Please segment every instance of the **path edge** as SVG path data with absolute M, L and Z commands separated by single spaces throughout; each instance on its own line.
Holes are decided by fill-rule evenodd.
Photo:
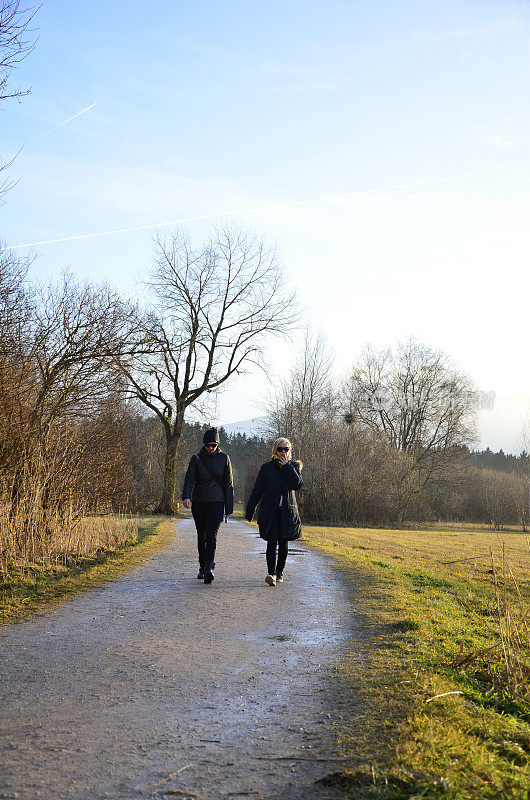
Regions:
M 151 518 L 148 523 L 150 530 L 138 541 L 117 551 L 107 551 L 92 559 L 87 559 L 87 566 L 76 573 L 67 573 L 44 586 L 33 597 L 29 596 L 22 601 L 24 605 L 9 602 L 9 595 L 0 589 L 0 627 L 21 623 L 34 617 L 43 615 L 52 609 L 85 592 L 119 578 L 126 573 L 130 572 L 146 563 L 150 558 L 170 545 L 178 534 L 178 517 L 163 518 Z

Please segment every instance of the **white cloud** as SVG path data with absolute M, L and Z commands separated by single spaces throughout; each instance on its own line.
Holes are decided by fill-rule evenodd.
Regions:
M 485 136 L 481 137 L 483 141 L 492 146 L 497 148 L 504 149 L 512 149 L 514 146 L 513 142 L 506 140 L 499 136 Z

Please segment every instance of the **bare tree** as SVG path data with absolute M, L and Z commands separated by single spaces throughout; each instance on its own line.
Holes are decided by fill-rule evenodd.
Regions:
M 17 295 L 11 295 L 12 325 L 3 333 L 0 345 L 0 418 L 2 422 L 0 449 L 3 464 L 8 465 L 13 477 L 11 481 L 11 500 L 16 505 L 21 495 L 21 477 L 30 462 L 46 463 L 59 438 L 63 443 L 72 440 L 73 429 L 84 420 L 97 416 L 97 407 L 116 396 L 122 376 L 115 366 L 115 355 L 123 349 L 123 338 L 129 330 L 128 308 L 107 287 L 80 286 L 67 274 L 61 285 L 31 292 L 26 286 L 24 300 L 17 300 Z M 44 487 L 41 496 L 45 499 L 47 491 Z
M 26 393 L 20 393 L 20 380 L 22 353 L 28 340 L 28 324 L 31 312 L 30 302 L 25 280 L 29 264 L 9 251 L 0 248 L 0 470 L 15 459 L 18 449 L 18 438 L 16 434 L 22 413 L 22 408 L 26 402 Z
M 345 419 L 351 424 L 368 431 L 387 442 L 394 450 L 403 453 L 399 495 L 404 509 L 410 496 L 443 479 L 446 466 L 461 456 L 461 449 L 474 441 L 473 387 L 468 377 L 453 367 L 449 360 L 443 353 L 411 339 L 394 350 L 375 351 L 367 347 L 361 365 L 354 367 L 344 390 Z
M 35 389 L 31 421 L 33 426 L 38 426 L 43 434 L 55 420 L 84 417 L 90 414 L 96 404 L 114 394 L 121 378 L 115 363 L 116 354 L 121 352 L 130 332 L 131 310 L 109 287 L 78 284 L 71 275 L 65 274 L 61 284 L 45 288 L 37 293 L 33 322 L 31 348 L 25 357 L 35 379 Z
M 38 8 L 23 6 L 19 0 L 0 0 L 0 101 L 11 98 L 19 98 L 29 93 L 30 90 L 19 87 L 10 87 L 9 82 L 12 72 L 23 59 L 34 49 L 35 39 L 32 35 L 28 38 L 28 34 L 32 34 L 30 26 Z
M 325 339 L 321 333 L 315 333 L 307 327 L 302 348 L 294 365 L 280 382 L 276 396 L 270 407 L 268 418 L 269 433 L 274 437 L 282 435 L 287 436 L 297 448 L 305 449 L 309 442 L 314 440 L 315 428 L 319 423 L 328 418 L 336 407 L 331 386 L 333 358 Z
M 14 342 L 19 340 L 20 336 L 28 317 L 28 293 L 25 281 L 30 264 L 29 260 L 20 258 L 11 251 L 4 248 L 0 241 L 0 359 L 6 358 L 13 349 Z
M 526 533 L 526 527 L 527 523 L 530 519 L 530 410 L 521 431 L 521 438 L 522 450 L 519 457 L 518 473 L 525 486 L 524 499 L 520 499 L 520 505 L 523 529 Z
M 295 455 L 304 461 L 311 453 L 305 469 L 306 486 L 319 487 L 318 493 L 322 494 L 334 456 L 333 445 L 340 427 L 347 428 L 340 419 L 336 393 L 332 387 L 333 354 L 323 336 L 307 327 L 301 349 L 294 364 L 288 373 L 284 372 L 278 380 L 278 388 L 274 399 L 269 406 L 267 431 L 271 437 L 286 436 L 292 442 Z
M 262 347 L 267 334 L 287 334 L 293 324 L 293 293 L 287 290 L 274 248 L 268 248 L 260 238 L 238 229 L 222 228 L 215 232 L 206 246 L 195 250 L 183 235 L 177 234 L 166 240 L 158 239 L 155 244 L 155 260 L 149 284 L 155 295 L 156 307 L 139 319 L 135 353 L 121 360 L 121 368 L 129 381 L 132 394 L 156 415 L 165 433 L 164 486 L 158 512 L 168 514 L 174 513 L 176 500 L 177 452 L 187 410 L 207 394 L 216 391 L 233 376 L 242 372 L 252 364 L 262 366 Z
M 34 49 L 35 40 L 30 25 L 39 8 L 23 6 L 19 0 L 0 0 L 0 102 L 9 99 L 17 99 L 28 94 L 30 90 L 10 85 L 10 79 L 13 71 L 24 58 Z M 13 184 L 7 179 L 0 183 L 0 199 Z M 4 161 L 0 160 L 0 173 L 8 167 L 14 159 Z
M 321 510 L 328 509 L 328 519 L 340 517 L 336 507 L 330 512 L 332 488 L 338 489 L 339 483 L 338 473 L 343 467 L 337 455 L 345 449 L 343 443 L 348 433 L 348 428 L 340 417 L 336 393 L 333 387 L 333 355 L 323 335 L 307 328 L 299 354 L 289 372 L 284 372 L 278 380 L 278 389 L 267 416 L 269 437 L 286 436 L 292 441 L 294 454 L 304 462 L 304 480 L 307 490 L 310 486 L 313 493 L 303 492 L 300 499 L 300 507 L 303 514 L 309 514 L 314 519 Z
M 34 554 L 46 555 L 61 532 L 75 539 L 74 530 L 87 510 L 116 508 L 128 501 L 131 485 L 131 472 L 128 464 L 126 419 L 120 383 L 123 379 L 115 364 L 115 354 L 123 350 L 123 339 L 130 326 L 127 306 L 107 288 L 79 285 L 68 275 L 60 285 L 39 289 L 24 281 L 27 264 L 13 256 L 0 253 L 0 562 L 4 563 Z
M 520 521 L 524 524 L 527 520 L 521 517 L 521 510 L 524 515 L 524 509 L 521 508 L 522 492 L 522 485 L 518 476 L 495 470 L 483 469 L 481 472 L 483 496 L 482 500 L 487 516 L 487 521 L 491 523 L 495 530 L 501 530 L 505 525 L 515 524 Z

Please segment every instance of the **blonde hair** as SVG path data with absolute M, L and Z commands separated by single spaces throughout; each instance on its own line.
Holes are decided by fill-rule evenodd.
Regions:
M 277 438 L 273 445 L 272 454 L 272 455 L 276 455 L 276 450 L 279 445 L 284 444 L 288 445 L 290 450 L 292 450 L 292 446 L 290 440 L 284 437 L 280 437 L 278 438 Z

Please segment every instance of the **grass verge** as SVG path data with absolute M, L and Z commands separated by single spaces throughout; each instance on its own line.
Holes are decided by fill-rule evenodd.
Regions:
M 30 615 L 41 612 L 86 590 L 98 586 L 131 570 L 148 560 L 150 556 L 170 544 L 175 532 L 175 519 L 155 517 L 136 518 L 131 527 L 131 517 L 122 522 L 133 530 L 124 547 L 104 549 L 92 556 L 71 556 L 63 563 L 25 564 L 0 574 L 0 624 L 6 624 L 20 621 Z
M 344 752 L 351 758 L 352 770 L 327 778 L 328 785 L 336 787 L 342 797 L 399 800 L 406 798 L 491 799 L 529 800 L 530 712 L 529 694 L 530 664 L 526 623 L 529 613 L 530 587 L 530 552 L 526 538 L 520 534 L 501 534 L 471 526 L 411 531 L 304 526 L 304 539 L 309 545 L 334 556 L 349 581 L 360 627 L 340 666 L 346 692 L 363 699 L 364 712 L 356 718 L 347 719 L 338 733 Z

